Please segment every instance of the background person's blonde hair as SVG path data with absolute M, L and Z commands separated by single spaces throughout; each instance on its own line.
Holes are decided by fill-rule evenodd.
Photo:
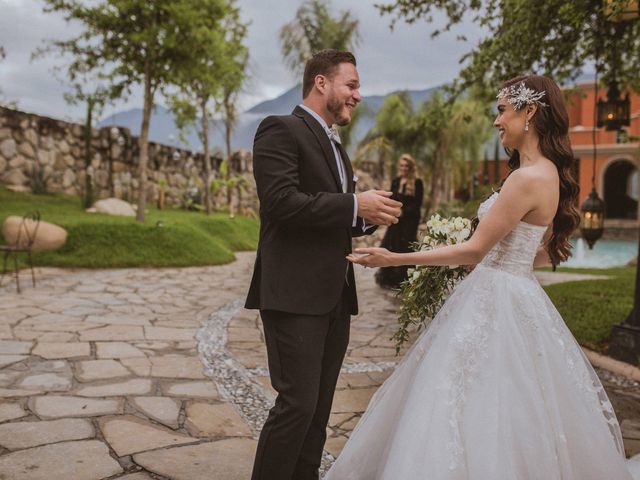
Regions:
M 398 166 L 401 161 L 405 161 L 409 167 L 408 170 L 406 184 L 406 193 L 409 195 L 414 195 L 415 193 L 416 172 L 417 168 L 417 164 L 415 159 L 409 154 L 405 153 L 400 156 L 398 162 Z

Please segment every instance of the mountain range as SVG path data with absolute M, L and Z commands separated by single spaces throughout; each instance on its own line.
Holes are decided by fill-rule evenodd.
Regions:
M 301 103 L 302 96 L 301 85 L 297 85 L 279 96 L 259 103 L 241 114 L 232 139 L 232 148 L 237 149 L 241 148 L 251 149 L 255 132 L 262 119 L 270 115 L 281 115 L 290 113 L 297 104 Z M 150 124 L 149 140 L 153 142 L 198 151 L 202 151 L 202 144 L 195 130 L 190 129 L 180 134 L 171 111 L 163 106 L 157 105 L 153 111 Z M 362 103 L 358 108 L 365 108 L 365 112 L 361 116 L 355 128 L 352 145 L 356 145 L 361 140 L 374 124 L 376 115 L 386 98 L 396 92 L 392 92 L 386 95 L 375 95 L 363 97 Z M 134 108 L 129 110 L 118 112 L 103 119 L 98 123 L 99 128 L 114 125 L 130 129 L 132 135 L 139 136 L 142 117 L 142 108 Z M 210 145 L 217 147 L 222 151 L 224 147 L 223 130 L 219 122 L 214 122 L 210 130 Z M 407 91 L 415 106 L 428 99 L 440 86 L 428 89 Z

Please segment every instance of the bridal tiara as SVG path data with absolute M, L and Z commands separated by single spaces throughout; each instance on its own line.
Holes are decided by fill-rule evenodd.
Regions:
M 544 90 L 539 92 L 527 87 L 523 80 L 516 85 L 512 85 L 501 89 L 496 97 L 497 99 L 506 98 L 508 103 L 514 106 L 514 110 L 519 110 L 525 105 L 530 105 L 536 103 L 540 106 L 546 106 L 548 105 L 540 101 L 544 96 L 546 92 Z

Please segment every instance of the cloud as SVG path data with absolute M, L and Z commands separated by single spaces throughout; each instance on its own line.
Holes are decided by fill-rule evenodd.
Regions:
M 363 95 L 381 94 L 400 89 L 422 89 L 451 81 L 459 70 L 458 59 L 476 43 L 481 33 L 480 28 L 467 20 L 455 30 L 464 33 L 471 39 L 466 43 L 455 40 L 455 31 L 432 41 L 429 36 L 433 27 L 421 21 L 411 25 L 398 21 L 394 31 L 390 31 L 391 16 L 381 17 L 374 5 L 381 0 L 342 0 L 331 3 L 333 11 L 350 10 L 359 21 L 362 40 L 356 51 Z M 31 54 L 47 38 L 64 39 L 80 32 L 80 25 L 66 23 L 62 15 L 42 12 L 43 2 L 35 0 L 3 0 L 0 22 L 0 45 L 5 45 L 7 57 L 0 65 L 0 84 L 5 97 L 10 100 L 17 100 L 21 109 L 60 118 L 81 119 L 84 114 L 84 106 L 67 106 L 62 96 L 69 89 L 52 74 L 53 67 L 65 64 L 60 58 L 44 58 L 31 61 Z M 282 59 L 278 33 L 283 24 L 292 20 L 302 0 L 238 0 L 243 19 L 251 22 L 247 39 L 250 52 L 251 80 L 241 100 L 242 108 L 248 108 L 260 101 L 277 96 L 296 84 L 297 80 L 286 67 Z M 106 109 L 105 115 L 121 110 L 142 106 L 141 90 L 136 88 L 129 98 Z M 436 16 L 435 25 L 443 25 L 443 17 Z

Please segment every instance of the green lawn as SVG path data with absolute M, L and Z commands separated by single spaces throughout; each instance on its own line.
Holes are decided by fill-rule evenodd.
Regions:
M 157 210 L 149 203 L 145 222 L 139 225 L 134 218 L 85 213 L 80 206 L 80 198 L 57 194 L 39 195 L 12 192 L 0 185 L 0 225 L 8 215 L 23 215 L 26 211 L 39 210 L 43 220 L 62 226 L 69 234 L 66 244 L 60 250 L 53 252 L 40 252 L 34 255 L 34 262 L 41 266 L 105 268 L 122 267 L 174 267 L 221 264 L 234 260 L 234 251 L 255 249 L 257 245 L 259 225 L 257 220 L 240 216 L 231 219 L 227 213 L 217 213 L 208 217 L 205 213 L 171 209 Z
M 608 344 L 612 325 L 624 321 L 632 309 L 633 299 L 635 288 L 635 267 L 621 267 L 609 269 L 577 269 L 559 268 L 558 271 L 566 272 L 585 273 L 611 276 L 606 280 L 593 280 L 569 282 L 551 285 L 544 288 L 564 319 L 567 325 L 579 342 L 586 347 L 603 353 L 607 352 Z

